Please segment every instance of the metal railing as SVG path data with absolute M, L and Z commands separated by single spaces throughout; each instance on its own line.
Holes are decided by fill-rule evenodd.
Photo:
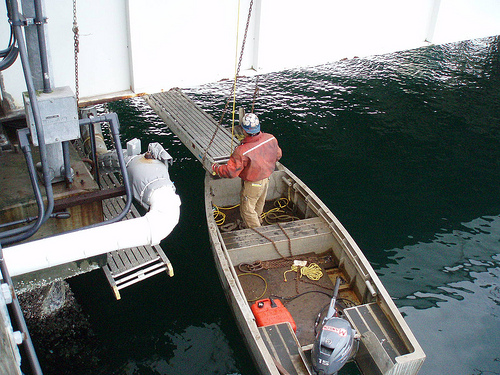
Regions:
M 3 278 L 3 282 L 8 286 L 12 300 L 10 304 L 13 317 L 22 337 L 22 344 L 26 352 L 33 375 L 42 375 L 43 373 L 36 354 L 28 329 L 18 300 L 14 290 L 13 283 L 4 260 L 2 248 L 0 244 L 0 270 Z

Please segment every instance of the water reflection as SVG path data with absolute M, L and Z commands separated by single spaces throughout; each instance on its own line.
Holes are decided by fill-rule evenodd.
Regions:
M 390 250 L 389 263 L 379 268 L 377 272 L 416 336 L 428 356 L 422 372 L 426 374 L 442 374 L 444 369 L 451 374 L 474 374 L 497 373 L 500 368 L 500 357 L 494 354 L 494 348 L 500 347 L 500 336 L 496 333 L 500 331 L 500 216 L 478 218 L 470 222 L 462 224 L 461 228 L 449 232 L 445 231 L 436 234 L 432 242 L 422 242 L 402 248 Z
M 259 77 L 255 107 L 265 130 L 276 135 L 284 152 L 282 161 L 310 187 L 338 217 L 361 247 L 398 305 L 428 356 L 421 374 L 467 374 L 500 373 L 499 340 L 500 214 L 500 106 L 500 37 L 496 37 L 391 54 L 343 61 L 317 67 L 292 70 Z M 197 373 L 230 373 L 236 370 L 245 375 L 255 373 L 231 316 L 216 274 L 209 246 L 203 209 L 203 173 L 199 164 L 141 98 L 109 103 L 109 109 L 118 112 L 122 126 L 122 139 L 142 138 L 143 146 L 150 142 L 161 142 L 174 158 L 172 176 L 183 203 L 180 224 L 162 244 L 177 271 L 174 278 L 156 276 L 124 291 L 122 301 L 113 303 L 105 278 L 90 274 L 79 277 L 71 284 L 101 339 L 112 354 L 109 367 L 130 374 L 164 373 L 193 374 L 186 364 L 201 363 Z M 185 90 L 188 94 L 218 121 L 233 84 L 228 81 Z M 255 78 L 239 79 L 237 91 L 238 104 L 248 109 L 254 104 Z M 227 112 L 223 124 L 230 124 L 231 113 Z M 204 273 L 196 272 L 201 264 Z
M 232 351 L 226 338 L 219 325 L 214 323 L 206 324 L 200 327 L 190 326 L 181 331 L 169 329 L 154 350 L 152 355 L 141 361 L 130 360 L 124 366 L 120 372 L 128 375 L 137 374 L 173 375 L 182 374 L 204 374 L 237 375 L 236 367 Z M 169 348 L 169 353 L 163 355 L 162 345 Z
M 500 216 L 479 218 L 467 223 L 463 223 L 461 228 L 448 232 L 437 233 L 433 241 L 429 242 L 423 242 L 397 249 L 388 250 L 391 255 L 386 264 L 376 270 L 393 297 L 397 299 L 398 307 L 413 306 L 420 309 L 438 306 L 441 301 L 438 296 L 442 295 L 446 300 L 450 298 L 463 299 L 463 292 L 474 292 L 464 288 L 460 283 L 465 281 L 475 286 L 477 275 L 494 275 L 495 269 L 500 269 Z M 495 283 L 489 286 L 485 285 L 480 286 L 482 293 L 488 290 L 495 296 Z M 433 298 L 424 298 L 431 294 Z M 500 315 L 500 306 L 497 313 Z
M 284 151 L 283 162 L 305 181 L 337 216 L 361 247 L 399 307 L 428 356 L 421 374 L 465 374 L 500 373 L 499 341 L 500 321 L 499 293 L 500 261 L 500 189 L 500 36 L 379 56 L 342 61 L 312 68 L 298 69 L 259 77 L 259 93 L 255 107 L 265 130 L 277 135 Z M 225 87 L 223 83 L 190 91 L 191 96 L 206 109 L 220 117 Z M 256 78 L 242 80 L 237 95 L 239 105 L 251 108 Z
M 423 309 L 419 308 L 420 303 L 400 308 L 412 330 L 427 354 L 427 359 L 422 369 L 422 374 L 498 374 L 500 369 L 500 357 L 497 350 L 500 346 L 500 304 L 499 284 L 500 272 L 499 264 L 500 258 L 497 254 L 491 258 L 496 266 L 486 262 L 465 261 L 462 268 L 474 268 L 483 270 L 478 272 L 470 270 L 464 271 L 469 275 L 461 281 L 452 282 L 446 285 L 440 286 L 435 293 L 429 292 L 414 292 L 415 301 L 425 301 L 423 305 L 428 305 L 428 301 L 435 301 L 435 307 Z M 449 273 L 457 270 L 448 269 Z

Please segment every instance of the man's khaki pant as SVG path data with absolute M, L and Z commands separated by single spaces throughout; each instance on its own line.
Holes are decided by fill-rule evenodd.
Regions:
M 258 227 L 261 226 L 261 221 L 260 216 L 263 211 L 269 183 L 269 179 L 267 178 L 262 180 L 253 182 L 247 181 L 243 181 L 242 191 L 241 189 L 240 212 L 245 224 L 248 228 Z

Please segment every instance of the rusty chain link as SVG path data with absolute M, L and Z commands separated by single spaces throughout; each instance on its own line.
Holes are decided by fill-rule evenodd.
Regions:
M 246 25 L 243 40 L 236 72 L 235 76 L 238 77 L 241 66 L 248 30 L 250 22 L 253 5 L 254 0 L 251 0 L 250 2 Z M 208 150 L 212 144 L 219 129 L 222 126 L 223 118 L 226 112 L 232 97 L 233 97 L 235 89 L 235 85 L 232 85 L 231 94 L 228 98 L 219 121 L 219 126 L 215 130 L 213 135 L 204 153 L 202 160 L 205 160 Z
M 78 107 L 79 97 L 79 79 L 78 64 L 79 42 L 79 30 L 77 22 L 77 15 L 76 0 L 73 0 L 73 26 L 72 30 L 74 34 L 74 50 L 75 72 L 75 94 L 77 105 Z

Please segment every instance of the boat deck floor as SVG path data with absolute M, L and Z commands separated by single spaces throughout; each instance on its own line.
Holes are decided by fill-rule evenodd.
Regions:
M 250 272 L 242 272 L 247 270 L 243 264 L 235 267 L 240 282 L 250 306 L 257 300 L 271 297 L 279 299 L 289 311 L 297 326 L 296 334 L 301 346 L 313 344 L 315 335 L 314 328 L 317 315 L 327 308 L 330 302 L 334 287 L 334 281 L 341 276 L 342 282 L 338 298 L 343 307 L 350 307 L 359 304 L 359 300 L 350 288 L 340 269 L 331 261 L 333 255 L 328 253 L 319 255 L 312 253 L 291 258 L 283 258 L 262 262 L 263 269 Z M 315 263 L 321 267 L 322 275 L 318 280 L 314 281 L 291 270 L 293 259 L 301 259 L 308 260 L 308 264 Z

